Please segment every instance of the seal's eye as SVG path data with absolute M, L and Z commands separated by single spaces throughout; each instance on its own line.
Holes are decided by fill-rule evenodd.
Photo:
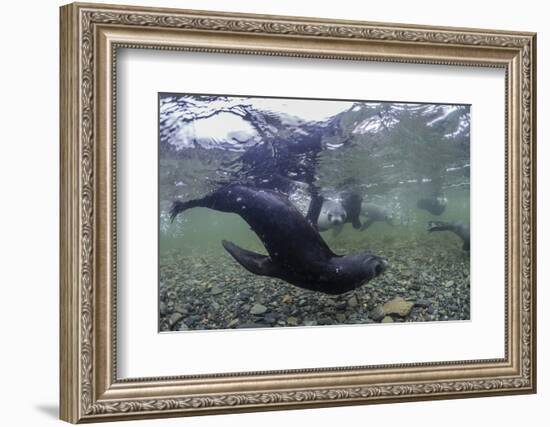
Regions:
M 328 220 L 331 221 L 332 221 L 332 214 L 328 214 Z
M 375 268 L 375 273 L 376 275 L 380 275 L 383 271 L 383 268 L 381 264 L 377 264 Z

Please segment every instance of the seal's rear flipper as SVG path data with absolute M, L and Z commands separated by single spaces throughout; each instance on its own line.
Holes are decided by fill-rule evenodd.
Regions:
M 190 208 L 206 206 L 204 202 L 206 198 L 192 200 L 184 202 L 178 200 L 173 202 L 169 212 L 171 222 L 173 222 L 178 214 Z
M 251 272 L 258 275 L 270 276 L 273 272 L 273 267 L 271 259 L 267 256 L 243 249 L 231 242 L 222 239 L 222 245 L 235 259 L 240 264 L 246 269 Z

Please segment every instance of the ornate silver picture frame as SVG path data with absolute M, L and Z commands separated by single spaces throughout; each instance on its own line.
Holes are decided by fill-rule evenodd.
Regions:
M 536 392 L 536 125 L 536 36 L 532 33 L 344 21 L 76 3 L 61 7 L 60 68 L 61 203 L 60 208 L 60 418 L 71 423 L 314 407 L 530 393 Z M 117 74 L 117 63 L 121 51 L 171 51 L 184 55 L 190 52 L 272 58 L 312 58 L 321 66 L 331 60 L 409 65 L 420 64 L 458 68 L 463 67 L 500 69 L 505 74 L 500 101 L 504 100 L 504 139 L 498 142 L 504 154 L 504 175 L 499 176 L 504 188 L 503 235 L 504 247 L 498 256 L 504 266 L 504 280 L 499 285 L 504 297 L 502 357 L 393 363 L 316 366 L 236 372 L 216 371 L 203 374 L 187 374 L 183 358 L 181 374 L 121 378 L 118 354 L 124 338 L 116 324 L 121 295 L 117 291 L 117 264 L 123 248 L 117 245 L 117 224 L 125 220 L 117 215 L 117 167 L 121 161 L 117 145 L 117 87 L 122 76 Z

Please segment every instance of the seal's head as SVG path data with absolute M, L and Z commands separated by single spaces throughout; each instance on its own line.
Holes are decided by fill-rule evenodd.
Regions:
M 384 258 L 372 255 L 364 254 L 366 255 L 361 255 L 362 260 L 361 263 L 361 269 L 366 281 L 370 280 L 382 274 L 386 269 L 389 265 L 388 261 Z
M 346 221 L 346 216 L 345 212 L 343 213 L 340 212 L 332 213 L 329 212 L 327 215 L 328 222 L 332 225 L 337 225 L 342 224 Z
M 382 257 L 366 254 L 359 254 L 357 255 L 349 255 L 336 258 L 333 260 L 335 267 L 335 269 L 340 275 L 345 276 L 355 283 L 354 288 L 358 287 L 380 275 L 384 272 L 389 265 L 388 261 Z
M 340 203 L 330 200 L 326 200 L 323 204 L 319 217 L 318 221 L 318 225 L 321 230 L 325 230 L 345 223 L 347 219 L 347 215 L 346 211 Z

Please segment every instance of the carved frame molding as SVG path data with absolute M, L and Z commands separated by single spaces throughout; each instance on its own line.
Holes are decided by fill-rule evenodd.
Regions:
M 535 298 L 535 68 L 535 34 L 528 33 L 429 27 L 302 18 L 84 4 L 71 4 L 61 8 L 61 244 L 61 419 L 75 422 L 351 404 L 534 392 L 536 383 Z M 118 381 L 116 375 L 116 270 L 116 201 L 114 136 L 116 127 L 116 50 L 121 47 L 291 56 L 339 59 L 502 67 L 507 72 L 506 169 L 506 334 L 505 359 L 374 367 L 359 367 L 170 378 L 155 378 Z

